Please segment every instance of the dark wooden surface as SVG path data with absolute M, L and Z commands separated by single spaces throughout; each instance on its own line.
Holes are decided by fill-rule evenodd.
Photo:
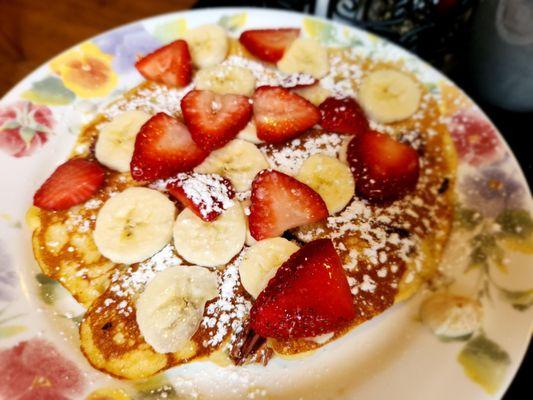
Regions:
M 102 32 L 128 22 L 154 15 L 190 8 L 196 0 L 79 0 L 0 0 L 0 96 L 39 65 L 68 47 Z
M 116 26 L 153 15 L 191 8 L 197 0 L 7 0 L 0 0 L 0 97 L 25 76 L 41 64 L 60 52 L 77 43 Z M 533 159 L 531 151 L 533 146 L 529 131 L 533 123 L 533 114 L 516 114 L 481 104 L 506 138 L 517 156 L 531 185 L 533 176 Z M 522 389 L 530 387 L 527 381 L 532 357 L 531 348 L 527 357 L 505 398 L 512 399 L 526 398 Z M 456 79 L 468 92 L 468 81 L 463 77 L 451 77 Z M 200 0 L 199 5 L 211 5 L 215 3 Z

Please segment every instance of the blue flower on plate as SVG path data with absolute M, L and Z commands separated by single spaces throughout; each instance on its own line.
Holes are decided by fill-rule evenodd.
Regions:
M 16 284 L 16 275 L 12 267 L 12 263 L 10 257 L 5 250 L 1 242 L 0 245 L 0 301 L 8 301 L 12 299 L 13 295 L 13 288 Z
M 513 168 L 509 168 L 508 165 L 502 164 L 477 170 L 476 173 L 466 175 L 459 183 L 464 203 L 467 207 L 477 210 L 486 217 L 496 217 L 503 209 L 517 209 L 525 207 L 526 197 L 523 183 L 515 178 L 519 172 Z
M 142 24 L 135 24 L 133 25 L 124 27 L 99 37 L 94 40 L 97 45 L 103 52 L 114 55 L 113 64 L 114 69 L 121 74 L 134 68 L 134 64 L 138 56 L 147 54 L 162 46 L 161 42 L 147 31 Z

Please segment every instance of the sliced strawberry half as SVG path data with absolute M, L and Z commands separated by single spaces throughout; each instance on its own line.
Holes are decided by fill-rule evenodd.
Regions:
M 256 124 L 258 137 L 263 140 L 270 143 L 282 142 L 292 138 L 300 134 L 309 129 L 319 122 L 320 118 L 320 112 L 318 108 L 302 97 L 282 87 L 266 86 L 262 86 L 257 89 L 253 96 L 253 106 L 254 120 Z
M 58 167 L 46 181 L 41 186 L 34 195 L 33 204 L 38 207 L 43 209 L 52 211 L 65 210 L 71 207 L 89 200 L 102 185 L 105 179 L 105 170 L 96 162 L 80 158 L 75 158 L 67 161 Z
M 283 173 L 272 170 L 262 170 L 255 178 L 252 184 L 251 203 L 249 221 L 249 226 L 251 234 L 256 240 L 260 240 L 281 235 L 285 230 L 321 220 L 328 216 L 328 211 L 325 203 L 318 193 L 303 183 Z
M 239 41 L 250 53 L 264 61 L 275 63 L 281 59 L 286 49 L 300 34 L 300 30 L 295 28 L 283 28 L 281 29 L 260 29 L 244 31 L 240 36 Z
M 354 319 L 356 315 L 352 297 L 345 273 L 340 259 L 330 239 L 320 239 L 308 243 L 290 257 L 277 271 L 266 287 L 259 295 L 252 307 L 250 313 L 250 326 L 258 335 L 280 339 L 289 339 L 310 337 L 334 331 L 346 326 Z
M 191 79 L 192 67 L 191 56 L 188 48 L 188 44 L 183 40 L 177 40 L 167 45 L 162 47 L 140 59 L 136 62 L 135 66 L 140 73 L 148 80 L 172 86 L 182 87 L 190 83 Z
M 415 149 L 406 144 L 397 141 L 385 134 L 373 131 L 369 131 L 355 136 L 348 145 L 347 158 L 353 174 L 356 180 L 356 192 L 360 197 L 377 202 L 383 202 L 397 200 L 415 188 L 419 177 L 419 157 Z
M 184 206 L 189 208 L 200 218 L 208 222 L 212 221 L 225 210 L 231 207 L 234 203 L 231 200 L 235 195 L 234 189 L 229 180 L 219 175 L 213 174 L 185 173 L 179 173 L 177 177 L 167 184 L 167 189 L 171 195 L 181 202 Z
M 249 98 L 241 95 L 229 94 L 220 95 L 206 90 L 193 90 L 184 97 L 181 102 L 181 108 L 185 122 L 191 133 L 193 139 L 203 150 L 210 151 L 222 147 L 236 136 L 247 124 L 251 118 L 252 114 L 252 106 Z
M 321 116 L 320 125 L 326 130 L 343 134 L 356 134 L 368 131 L 369 129 L 369 124 L 364 112 L 355 99 L 348 97 L 340 99 L 333 97 L 329 97 L 319 105 Z
M 155 115 L 142 126 L 136 138 L 133 156 L 130 165 L 131 176 L 138 181 L 152 181 L 156 179 L 170 177 L 179 172 L 189 171 L 204 160 L 208 154 L 199 147 L 193 140 L 186 126 L 166 113 L 161 112 Z

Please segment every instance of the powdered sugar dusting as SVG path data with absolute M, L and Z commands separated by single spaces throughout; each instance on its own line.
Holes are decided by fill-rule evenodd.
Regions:
M 175 253 L 172 246 L 168 244 L 163 249 L 147 260 L 136 265 L 129 266 L 126 271 L 115 271 L 111 278 L 111 285 L 109 289 L 113 294 L 117 298 L 131 299 L 138 295 L 157 273 L 171 267 L 182 265 L 182 260 Z M 127 316 L 132 312 L 131 307 L 125 307 L 129 303 L 125 300 L 121 300 L 118 306 L 119 312 Z M 116 301 L 112 299 L 106 299 L 107 301 Z
M 286 88 L 290 88 L 298 86 L 303 86 L 315 84 L 315 80 L 310 74 L 298 73 L 288 74 L 269 67 L 259 62 L 236 56 L 232 56 L 223 62 L 223 65 L 227 65 L 243 67 L 249 69 L 252 73 L 256 80 L 256 87 L 265 85 L 274 86 L 281 86 Z
M 341 98 L 349 96 L 356 97 L 356 85 L 358 81 L 362 76 L 362 71 L 358 63 L 347 63 L 339 56 L 330 57 L 330 69 L 328 74 L 320 80 L 321 85 L 326 89 L 332 92 L 335 97 Z
M 182 187 L 187 198 L 197 205 L 200 212 L 204 218 L 208 218 L 213 213 L 219 214 L 233 206 L 234 202 L 231 200 L 232 192 L 224 178 L 219 175 L 215 174 L 185 173 L 181 173 L 176 176 L 174 180 L 178 185 Z
M 122 98 L 117 101 L 113 102 L 104 108 L 103 113 L 107 118 L 111 119 L 117 115 L 125 111 L 138 110 L 144 111 L 150 114 L 155 114 L 159 112 L 165 112 L 171 115 L 181 113 L 181 108 L 180 104 L 182 99 L 187 93 L 193 89 L 193 83 L 183 88 L 171 88 L 164 85 L 152 84 L 150 86 L 144 87 L 137 91 L 133 96 Z
M 297 173 L 304 161 L 314 154 L 322 154 L 334 157 L 338 156 L 342 143 L 342 136 L 335 133 L 328 133 L 326 132 L 314 137 L 297 138 L 285 144 L 283 148 L 279 149 L 271 145 L 261 146 L 260 149 L 265 155 L 271 165 L 276 169 L 293 176 Z
M 208 347 L 210 346 L 215 347 L 222 343 L 226 337 L 228 333 L 231 333 L 229 344 L 231 346 L 243 329 L 243 320 L 248 314 L 251 304 L 243 296 L 238 294 L 238 289 L 240 285 L 238 266 L 242 261 L 244 252 L 241 252 L 237 258 L 227 266 L 223 273 L 219 277 L 219 295 L 215 301 L 208 305 L 205 315 L 201 323 L 203 327 L 211 329 L 209 333 L 210 337 L 205 341 L 204 346 Z

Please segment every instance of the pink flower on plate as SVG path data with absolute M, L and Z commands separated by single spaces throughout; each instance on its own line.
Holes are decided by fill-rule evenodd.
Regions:
M 12 348 L 0 351 L 0 399 L 19 400 L 68 400 L 72 398 L 78 398 L 84 385 L 83 377 L 77 366 L 71 361 L 60 354 L 57 349 L 48 342 L 41 339 L 32 339 L 20 343 Z
M 448 126 L 457 151 L 460 159 L 465 162 L 471 165 L 476 166 L 488 165 L 502 158 L 505 152 L 503 145 L 494 126 L 478 111 L 474 109 L 460 109 L 452 117 Z
M 52 131 L 54 124 L 54 120 L 51 110 L 45 106 L 36 105 L 30 102 L 25 101 L 21 101 L 0 109 L 0 148 L 12 156 L 17 157 L 29 156 L 37 149 L 44 145 Z

